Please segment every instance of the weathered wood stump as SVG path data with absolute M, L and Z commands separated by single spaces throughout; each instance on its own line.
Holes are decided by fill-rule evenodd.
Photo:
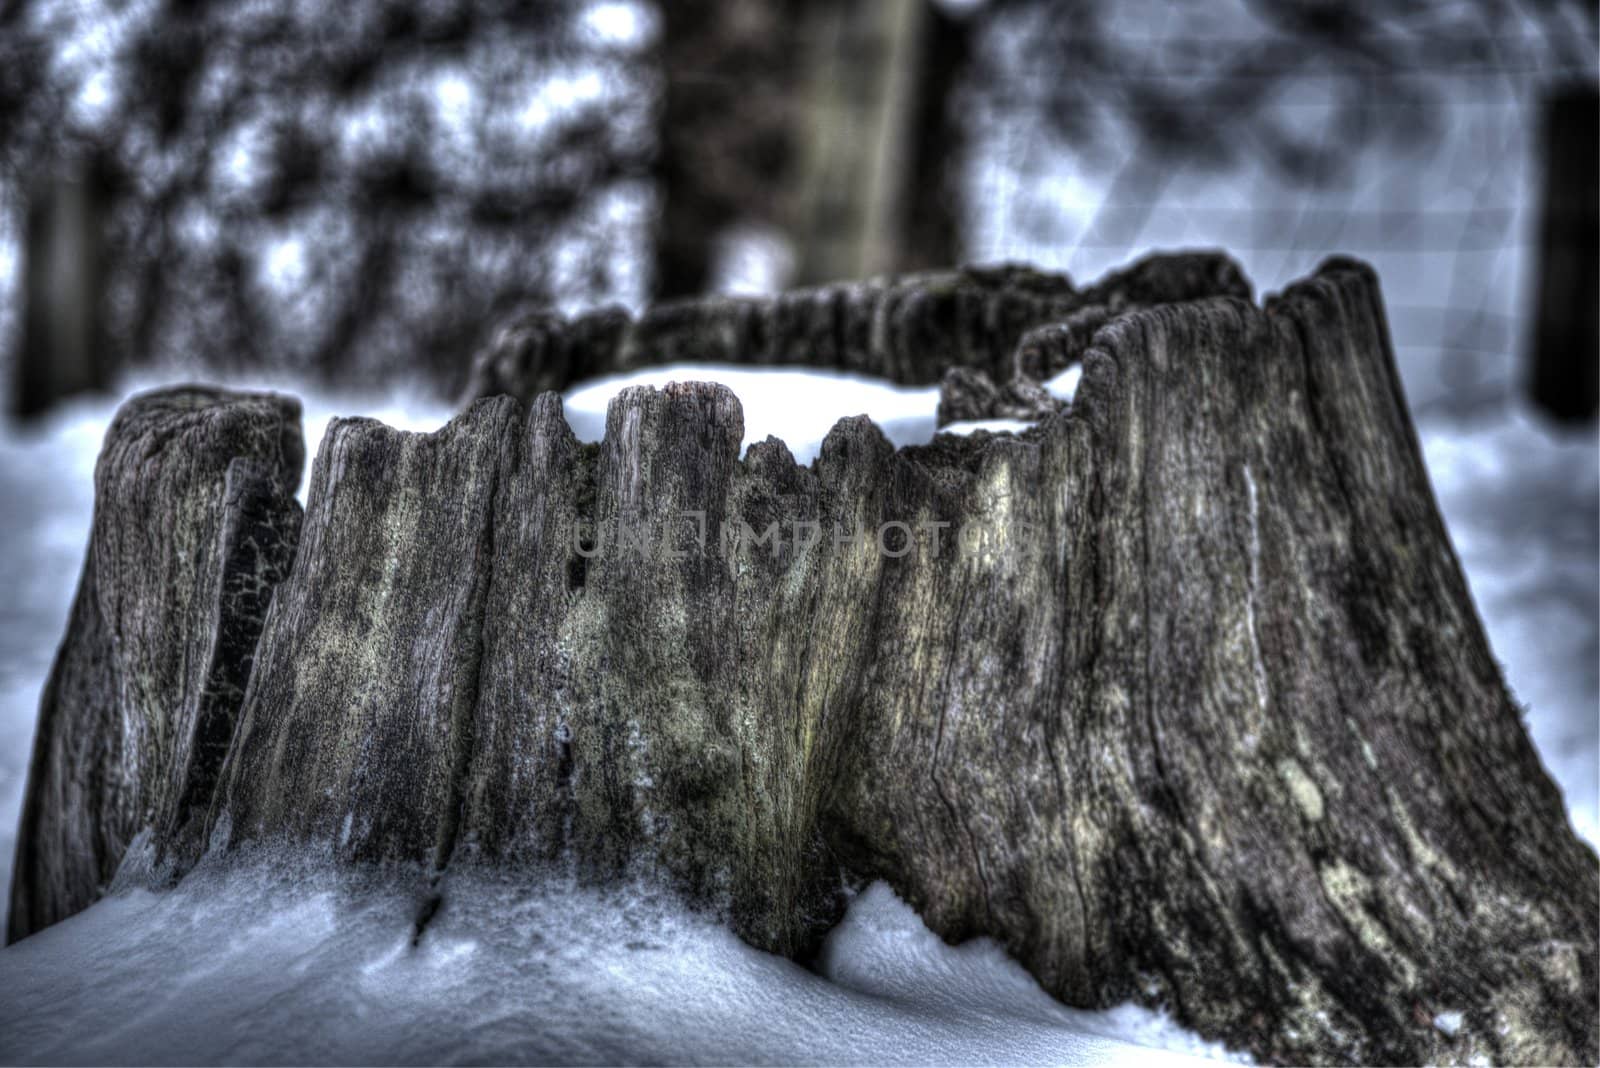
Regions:
M 210 849 L 266 839 L 303 840 L 347 862 L 399 862 L 425 879 L 464 863 L 566 868 L 588 878 L 662 877 L 759 947 L 802 955 L 838 917 L 841 884 L 883 877 L 946 939 L 995 936 L 1053 993 L 1073 1005 L 1160 1004 L 1201 1033 L 1274 1061 L 1588 1061 L 1600 1056 L 1595 1009 L 1600 866 L 1571 828 L 1500 677 L 1435 505 L 1394 368 L 1375 275 L 1341 259 L 1257 309 L 1236 269 L 1221 257 L 1173 257 L 1080 292 L 1049 276 L 960 274 L 669 308 L 634 321 L 612 315 L 524 322 L 480 361 L 477 402 L 437 434 L 404 434 L 369 420 L 336 420 L 319 450 L 293 567 L 275 563 L 294 536 L 297 447 L 276 400 L 176 392 L 132 401 L 107 442 L 84 590 L 46 699 L 12 901 L 13 939 L 86 905 L 137 830 L 172 876 Z M 950 437 L 895 451 L 864 417 L 837 423 L 809 468 L 771 438 L 740 456 L 742 411 L 725 388 L 695 383 L 623 392 L 598 446 L 577 443 L 550 388 L 644 362 L 735 357 L 860 368 L 906 381 L 982 375 L 1014 397 L 1074 360 L 1084 367 L 1076 398 L 1023 434 Z M 250 564 L 242 564 L 230 471 L 255 464 Z M 191 650 L 183 670 L 145 671 L 142 650 Z M 249 605 L 216 596 L 216 574 L 252 576 Z M 260 423 L 262 433 L 230 438 L 206 428 Z M 93 839 L 92 871 L 64 859 Z
M 293 497 L 304 461 L 297 400 L 187 386 L 138 396 L 123 406 L 108 432 L 95 472 L 95 513 L 84 565 L 63 643 L 43 694 L 19 833 L 7 928 L 12 940 L 74 914 L 101 896 L 135 835 L 147 830 L 194 853 L 229 744 L 271 592 L 292 562 L 301 508 Z

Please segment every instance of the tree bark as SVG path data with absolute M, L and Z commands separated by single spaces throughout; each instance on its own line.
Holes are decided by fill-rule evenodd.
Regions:
M 989 412 L 985 402 L 955 396 L 972 390 L 980 375 L 984 392 L 1043 381 L 1078 361 L 1099 326 L 1128 311 L 1211 296 L 1250 297 L 1250 285 L 1236 264 L 1223 254 L 1202 252 L 1175 256 L 1149 256 L 1083 290 L 1063 276 L 1020 267 L 965 268 L 790 290 L 773 298 L 722 297 L 664 302 L 634 318 L 620 308 L 605 308 L 570 319 L 547 312 L 531 312 L 504 325 L 474 361 L 468 399 L 508 394 L 530 402 L 543 391 L 561 391 L 588 379 L 687 361 L 768 366 L 797 365 L 874 375 L 904 385 L 940 384 L 954 369 L 970 372 L 943 392 L 964 412 Z
M 665 880 L 758 947 L 802 956 L 838 917 L 841 884 L 884 878 L 946 939 L 994 936 L 1056 997 L 1086 1008 L 1133 1000 L 1170 1009 L 1188 1027 L 1274 1062 L 1592 1062 L 1600 1053 L 1595 1013 L 1600 867 L 1570 826 L 1501 679 L 1434 501 L 1396 374 L 1375 275 L 1341 259 L 1257 308 L 1226 259 L 1157 258 L 1088 291 L 1036 274 L 955 274 L 574 321 L 547 320 L 485 356 L 477 379 L 486 396 L 435 435 L 404 434 L 369 420 L 336 420 L 318 454 L 299 553 L 273 595 L 202 838 L 218 851 L 268 839 L 304 840 L 347 862 L 399 864 L 449 894 L 448 871 L 471 863 Z M 739 457 L 743 415 L 726 388 L 692 383 L 622 392 L 598 446 L 575 441 L 551 387 L 591 373 L 716 351 L 869 369 L 901 381 L 936 381 L 951 366 L 1035 383 L 1064 359 L 1084 366 L 1077 398 L 1023 434 L 949 437 L 895 451 L 865 417 L 840 421 L 809 468 L 771 438 Z M 113 731 L 142 708 L 87 686 L 40 729 L 43 747 L 69 722 Z M 152 597 L 91 551 L 91 585 Z M 17 879 L 32 886 L 52 844 L 35 834 Z M 173 498 L 175 512 L 217 506 Z
M 201 830 L 229 743 L 271 590 L 292 562 L 300 510 L 293 496 L 304 460 L 297 401 L 287 397 L 184 387 L 139 395 L 125 405 L 110 428 L 95 472 L 96 505 L 90 540 L 66 635 L 44 690 L 20 826 L 9 910 L 8 940 L 14 941 L 79 911 L 102 894 L 135 836 L 148 831 L 162 850 L 176 849 L 191 861 L 199 854 Z

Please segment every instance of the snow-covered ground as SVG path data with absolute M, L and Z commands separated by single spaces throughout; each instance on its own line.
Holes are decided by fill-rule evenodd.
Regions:
M 946 947 L 882 884 L 866 889 L 831 936 L 815 972 L 750 948 L 724 929 L 638 887 L 603 892 L 558 884 L 532 891 L 486 875 L 455 876 L 425 938 L 413 948 L 409 921 L 417 903 L 392 885 L 268 854 L 223 872 L 197 870 L 172 893 L 125 892 L 0 953 L 0 1061 L 36 1063 L 914 1063 L 1174 1063 L 1189 1053 L 1219 1053 L 1139 1008 L 1086 1014 L 1061 1007 L 991 941 Z
M 415 903 L 398 891 L 265 855 L 242 867 L 198 870 L 173 892 L 121 891 L 80 915 L 0 953 L 0 1062 L 327 1062 L 518 1061 L 1083 1063 L 1220 1053 L 1154 1014 L 1128 1007 L 1104 1013 L 1071 1012 L 1055 1003 L 991 941 L 947 947 L 881 884 L 859 895 L 814 972 L 748 948 L 721 929 L 637 888 L 603 893 L 569 887 L 515 888 L 484 874 L 460 875 L 421 947 L 408 946 Z M 1593 433 L 1556 438 L 1509 401 L 1464 415 L 1425 414 L 1419 427 L 1437 492 L 1490 635 L 1546 763 L 1565 793 L 1575 828 L 1593 843 L 1600 832 L 1596 779 L 1600 743 L 1597 614 L 1600 591 L 1600 453 Z M 115 403 L 75 403 L 32 431 L 1 434 L 0 582 L 12 595 L 0 610 L 0 886 L 8 883 L 38 694 L 64 625 L 90 519 L 93 459 Z M 747 443 L 775 432 L 806 463 L 838 416 L 867 411 L 901 444 L 933 436 L 936 393 L 823 373 L 696 367 L 634 375 L 626 384 L 694 378 L 725 381 L 745 403 Z M 438 426 L 450 413 L 408 397 L 332 397 L 295 390 L 305 401 L 307 442 L 314 447 L 332 414 L 371 414 L 413 430 Z M 569 394 L 568 417 L 582 438 L 600 437 L 606 399 L 625 383 L 614 379 Z

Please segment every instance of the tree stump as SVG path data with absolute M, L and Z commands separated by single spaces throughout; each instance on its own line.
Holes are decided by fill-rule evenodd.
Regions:
M 108 431 L 95 471 L 95 511 L 84 567 L 61 648 L 43 693 L 19 831 L 7 935 L 14 940 L 84 909 L 101 895 L 137 834 L 159 834 L 162 844 L 185 842 L 193 856 L 229 743 L 272 589 L 290 566 L 301 512 L 293 495 L 305 460 L 297 400 L 280 396 L 184 387 L 138 395 L 123 406 Z
M 213 395 L 200 418 L 163 395 L 133 401 L 108 438 L 85 586 L 101 614 L 76 613 L 45 703 L 13 898 L 12 938 L 83 906 L 93 887 L 54 876 L 78 841 L 108 827 L 97 880 L 137 828 L 162 871 L 179 876 L 199 853 L 272 838 L 305 841 L 345 862 L 395 864 L 449 893 L 440 873 L 472 863 L 666 881 L 760 948 L 803 956 L 839 916 L 842 885 L 882 877 L 946 940 L 991 935 L 1067 1004 L 1099 1008 L 1133 998 L 1266 1061 L 1595 1061 L 1600 866 L 1574 834 L 1497 669 L 1436 507 L 1396 375 L 1376 277 L 1365 265 L 1338 259 L 1258 308 L 1231 262 L 1198 256 L 1155 259 L 1088 291 L 1030 272 L 953 273 L 733 301 L 519 323 L 479 362 L 476 403 L 434 435 L 404 434 L 370 420 L 336 420 L 319 451 L 293 566 L 248 570 L 271 605 L 252 652 L 242 644 L 252 613 L 215 598 L 213 572 L 229 570 L 229 449 L 276 472 L 258 484 L 287 546 L 294 512 L 280 492 L 299 462 L 270 400 Z M 979 434 L 894 450 L 865 417 L 840 421 L 809 468 L 770 437 L 740 458 L 742 411 L 726 388 L 692 383 L 622 392 L 597 446 L 577 443 L 552 392 L 575 379 L 650 362 L 728 357 L 865 369 L 906 382 L 979 374 L 1026 389 L 1073 361 L 1084 369 L 1076 398 L 1020 435 Z M 193 736 L 196 687 L 191 677 L 138 673 L 105 631 L 157 635 L 174 647 L 221 649 L 216 624 L 234 620 L 230 680 L 249 676 L 237 705 L 216 696 L 208 739 L 233 725 L 221 768 L 145 741 L 118 752 L 115 738 Z M 138 757 L 120 793 L 64 793 L 56 783 L 117 764 Z M 277 452 L 194 429 L 263 419 Z M 159 585 L 152 560 L 203 563 Z

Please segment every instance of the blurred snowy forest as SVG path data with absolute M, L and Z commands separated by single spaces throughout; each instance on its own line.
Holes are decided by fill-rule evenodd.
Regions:
M 1279 286 L 1335 250 L 1367 257 L 1381 270 L 1412 402 L 1472 407 L 1520 380 L 1533 326 L 1543 117 L 1552 94 L 1595 83 L 1596 9 L 1564 0 L 1462 0 L 1420 5 L 1244 0 L 1194 6 L 1170 0 L 672 0 L 666 3 L 473 0 L 207 3 L 200 0 L 0 0 L 0 334 L 9 358 L 44 347 L 63 360 L 49 309 L 27 311 L 30 276 L 84 308 L 68 338 L 93 365 L 57 392 L 139 365 L 262 370 L 363 385 L 416 375 L 451 397 L 493 324 L 518 307 L 627 304 L 712 290 L 752 290 L 971 260 L 1025 259 L 1087 279 L 1152 247 L 1216 245 L 1235 253 L 1262 289 Z M 50 242 L 74 248 L 68 286 Z

